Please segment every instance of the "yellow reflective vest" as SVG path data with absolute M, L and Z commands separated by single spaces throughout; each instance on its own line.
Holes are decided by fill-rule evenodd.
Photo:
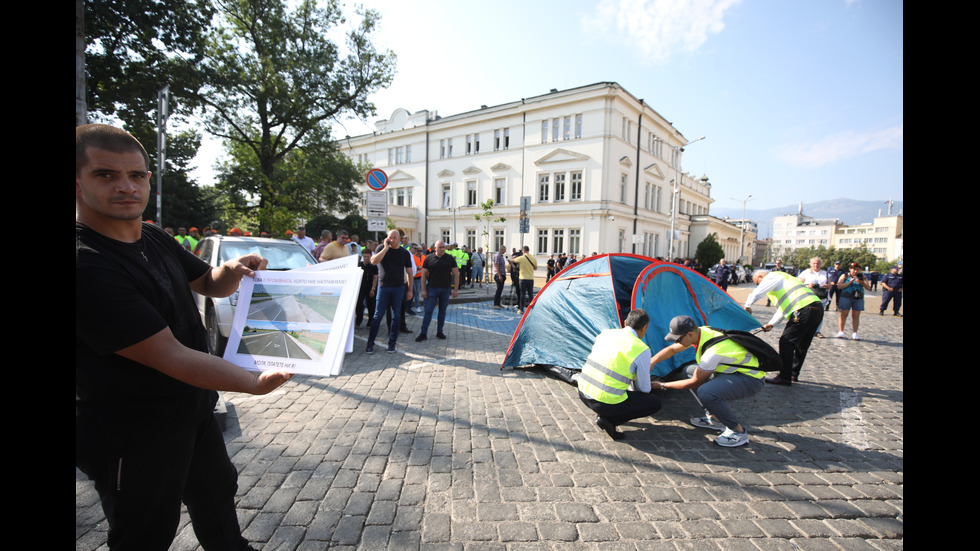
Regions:
M 622 403 L 627 398 L 626 391 L 634 379 L 630 369 L 633 361 L 649 347 L 628 328 L 603 330 L 597 338 L 582 370 L 578 377 L 578 388 L 587 397 L 606 404 Z
M 766 372 L 751 368 L 759 368 L 759 360 L 742 346 L 730 339 L 726 339 L 710 347 L 710 351 L 729 360 L 718 364 L 715 371 L 719 373 L 741 373 L 756 378 L 763 378 Z M 695 361 L 700 365 L 705 343 L 714 337 L 724 336 L 721 332 L 715 331 L 708 327 L 700 327 L 700 338 L 697 345 Z
M 796 311 L 812 303 L 820 303 L 820 300 L 813 291 L 800 280 L 784 272 L 771 272 L 770 275 L 774 274 L 784 279 L 783 285 L 779 288 L 768 293 L 767 296 L 772 304 L 773 302 L 787 319 Z

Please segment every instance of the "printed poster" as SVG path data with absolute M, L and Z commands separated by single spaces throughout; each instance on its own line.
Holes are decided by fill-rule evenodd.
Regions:
M 224 359 L 251 371 L 283 370 L 299 374 L 335 376 L 341 372 L 345 353 L 352 345 L 354 308 L 363 272 L 359 269 L 317 270 L 298 269 L 286 271 L 258 271 L 253 278 L 243 277 L 239 290 L 239 298 Z

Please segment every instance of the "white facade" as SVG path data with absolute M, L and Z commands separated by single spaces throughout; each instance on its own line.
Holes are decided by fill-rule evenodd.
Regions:
M 351 158 L 388 173 L 389 216 L 410 240 L 430 244 L 439 239 L 495 250 L 500 244 L 510 249 L 527 245 L 540 260 L 561 252 L 577 255 L 616 252 L 633 252 L 653 257 L 668 257 L 673 180 L 679 180 L 674 257 L 690 257 L 699 241 L 691 241 L 691 216 L 709 214 L 711 184 L 683 173 L 679 164 L 682 146 L 690 142 L 655 111 L 615 83 L 600 83 L 440 118 L 435 112 L 396 110 L 389 119 L 376 122 L 376 133 L 344 139 L 341 146 Z M 493 219 L 504 217 L 506 222 L 485 224 L 474 219 L 487 199 L 493 199 Z M 519 233 L 521 197 L 530 197 L 529 233 Z

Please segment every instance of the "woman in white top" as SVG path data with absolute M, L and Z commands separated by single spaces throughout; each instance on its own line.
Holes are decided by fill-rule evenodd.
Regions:
M 828 275 L 826 271 L 821 268 L 822 262 L 820 257 L 815 257 L 810 260 L 810 267 L 800 273 L 798 277 L 809 287 L 813 290 L 815 294 L 819 297 L 824 308 L 828 307 L 829 299 L 829 295 L 828 291 L 832 284 L 828 279 Z M 822 323 L 817 329 L 816 336 L 819 338 L 823 338 L 821 331 Z

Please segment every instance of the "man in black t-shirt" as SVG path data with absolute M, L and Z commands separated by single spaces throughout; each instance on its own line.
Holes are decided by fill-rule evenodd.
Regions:
M 422 269 L 421 284 L 421 294 L 425 301 L 425 309 L 420 334 L 415 340 L 419 342 L 427 340 L 427 330 L 431 320 L 433 312 L 438 303 L 439 311 L 437 321 L 437 338 L 446 339 L 444 328 L 450 295 L 454 298 L 458 297 L 458 291 L 460 283 L 460 275 L 456 259 L 446 253 L 446 246 L 444 241 L 436 241 L 435 254 L 426 256 Z
M 366 350 L 366 354 L 373 354 L 375 341 L 382 319 L 391 307 L 392 319 L 389 326 L 389 342 L 387 352 L 393 354 L 401 325 L 403 300 L 412 300 L 412 286 L 405 284 L 413 279 L 413 260 L 410 252 L 400 246 L 401 236 L 398 230 L 391 230 L 383 243 L 372 256 L 371 263 L 379 267 L 379 286 L 376 298 L 375 316 L 372 320 Z
M 267 262 L 256 254 L 238 258 L 213 269 L 184 248 L 162 229 L 141 220 L 150 195 L 149 159 L 144 149 L 130 134 L 107 125 L 84 125 L 76 129 L 76 466 L 94 481 L 109 525 L 108 544 L 111 549 L 168 549 L 177 530 L 182 502 L 186 505 L 199 543 L 206 549 L 250 549 L 240 532 L 234 501 L 238 479 L 213 412 L 218 390 L 267 394 L 291 378 L 287 372 L 252 373 L 207 353 L 204 329 L 190 292 L 216 297 L 227 296 L 236 291 L 242 276 L 264 268 Z

